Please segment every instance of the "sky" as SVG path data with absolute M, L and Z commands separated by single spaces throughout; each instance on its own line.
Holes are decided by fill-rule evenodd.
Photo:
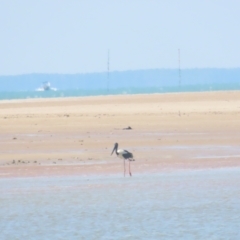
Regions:
M 239 29 L 240 21 L 240 1 L 234 0 L 132 0 L 43 0 L 39 1 L 27 0 L 0 0 L 0 75 L 13 75 L 33 73 L 60 73 L 68 74 L 102 72 L 106 72 L 108 67 L 108 50 L 109 52 L 109 65 L 110 71 L 120 71 L 146 69 L 173 68 L 179 68 L 179 51 L 181 68 L 235 68 L 240 67 L 240 33 Z

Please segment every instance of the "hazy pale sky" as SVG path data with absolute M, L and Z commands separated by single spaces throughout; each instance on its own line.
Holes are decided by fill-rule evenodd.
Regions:
M 116 71 L 142 69 L 169 68 L 178 68 L 178 48 L 181 52 L 181 68 L 203 68 L 207 67 L 228 68 L 240 67 L 240 13 L 240 1 L 236 0 L 42 0 L 38 1 L 28 0 L 0 0 L 0 75 L 11 75 L 29 73 L 74 73 L 103 72 L 107 71 L 107 53 L 110 49 L 110 71 Z

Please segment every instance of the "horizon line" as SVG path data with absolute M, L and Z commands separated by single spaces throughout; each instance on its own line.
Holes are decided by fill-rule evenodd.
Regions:
M 11 74 L 5 75 L 7 74 L 1 75 L 0 76 L 1 77 L 13 77 L 17 76 L 36 75 L 82 75 L 99 74 L 116 73 L 131 72 L 140 71 L 165 70 L 172 70 L 179 71 L 179 68 L 151 68 L 147 69 L 143 69 L 125 70 L 119 70 L 109 71 L 95 72 L 69 73 L 45 73 L 37 72 L 27 73 Z M 235 70 L 239 69 L 240 71 L 240 67 L 228 67 L 230 68 L 224 67 L 200 67 L 197 67 L 193 68 L 181 68 L 181 71 L 188 70 Z

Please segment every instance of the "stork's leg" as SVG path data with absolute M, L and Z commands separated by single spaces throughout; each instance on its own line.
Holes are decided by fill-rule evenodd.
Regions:
M 125 159 L 123 159 L 124 167 L 124 178 L 125 176 L 126 169 L 125 166 Z
M 132 176 L 130 166 L 130 159 L 129 162 L 129 175 Z

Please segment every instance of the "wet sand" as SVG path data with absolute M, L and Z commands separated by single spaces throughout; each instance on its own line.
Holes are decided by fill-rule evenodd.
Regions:
M 114 155 L 110 155 L 115 142 L 119 143 L 120 147 L 132 152 L 136 160 L 132 165 L 133 175 L 144 172 L 153 172 L 170 171 L 174 169 L 188 169 L 234 167 L 240 167 L 240 136 L 239 132 L 240 126 L 240 91 L 231 91 L 227 92 L 185 93 L 138 95 L 105 96 L 53 99 L 45 99 L 0 101 L 0 177 L 13 177 L 71 175 L 112 174 L 123 174 L 123 162 Z M 132 130 L 124 130 L 130 126 Z

